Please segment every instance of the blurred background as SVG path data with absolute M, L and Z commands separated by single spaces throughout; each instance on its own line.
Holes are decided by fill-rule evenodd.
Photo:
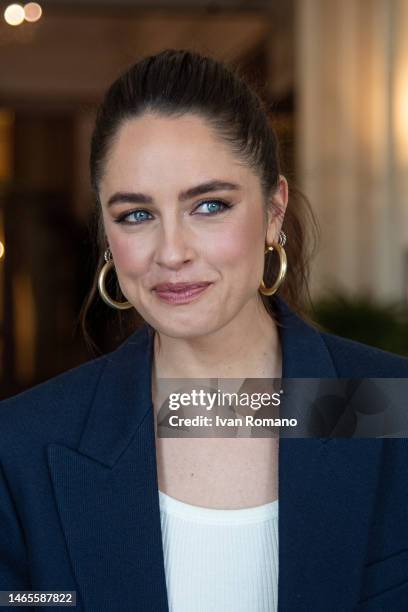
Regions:
M 92 247 L 88 228 L 94 206 L 88 178 L 89 143 L 96 107 L 107 86 L 135 60 L 166 48 L 189 48 L 240 64 L 256 83 L 265 84 L 283 153 L 284 171 L 308 197 L 321 225 L 320 249 L 314 262 L 311 287 L 314 305 L 313 318 L 328 330 L 408 356 L 408 0 L 44 0 L 39 3 L 0 2 L 0 397 L 9 396 L 93 357 L 81 335 L 79 313 L 93 276 Z M 91 331 L 102 353 L 115 347 L 118 340 L 108 307 L 97 303 L 92 311 Z

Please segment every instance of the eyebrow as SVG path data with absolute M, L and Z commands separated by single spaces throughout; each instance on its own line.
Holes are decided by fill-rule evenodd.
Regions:
M 230 182 L 218 180 L 212 180 L 188 189 L 179 193 L 178 198 L 180 202 L 211 192 L 223 190 L 240 190 L 240 185 Z M 152 204 L 154 200 L 151 196 L 142 193 L 128 192 L 115 192 L 109 199 L 107 203 L 108 207 L 118 203 L 129 203 Z

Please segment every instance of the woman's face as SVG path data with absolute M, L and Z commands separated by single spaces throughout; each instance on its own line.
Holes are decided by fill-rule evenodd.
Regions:
M 236 158 L 225 143 L 215 135 L 203 118 L 190 114 L 175 119 L 146 113 L 139 118 L 126 120 L 119 129 L 109 152 L 100 186 L 100 198 L 107 241 L 111 250 L 119 283 L 123 293 L 144 319 L 158 331 L 173 337 L 192 337 L 211 333 L 226 325 L 243 312 L 261 303 L 258 288 L 264 272 L 264 244 L 277 240 L 283 217 L 275 212 L 266 225 L 260 181 L 253 171 Z M 204 290 L 182 294 L 161 292 L 154 287 L 164 283 L 209 283 Z M 287 199 L 287 181 L 282 177 L 273 201 L 284 211 Z

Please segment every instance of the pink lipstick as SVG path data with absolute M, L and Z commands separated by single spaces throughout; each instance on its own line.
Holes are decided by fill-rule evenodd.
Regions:
M 167 303 L 176 305 L 181 304 L 185 304 L 190 302 L 205 292 L 205 290 L 213 283 L 209 283 L 177 283 L 173 284 L 169 283 L 165 283 L 157 285 L 154 290 L 159 298 L 163 301 Z

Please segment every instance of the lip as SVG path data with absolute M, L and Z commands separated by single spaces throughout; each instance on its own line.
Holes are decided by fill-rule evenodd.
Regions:
M 210 282 L 202 281 L 195 282 L 187 283 L 182 282 L 174 283 L 161 283 L 153 287 L 154 290 L 162 292 L 165 291 L 171 291 L 175 292 L 178 291 L 182 291 L 199 287 L 203 287 L 211 283 Z
M 159 289 L 155 288 L 155 292 L 159 299 L 167 303 L 175 305 L 188 303 L 194 300 L 203 294 L 213 283 L 199 283 L 187 284 L 179 283 L 177 290 L 171 289 L 160 289 L 165 285 L 158 285 Z M 168 283 L 166 287 L 169 287 Z M 170 286 L 174 287 L 174 285 L 170 285 Z

